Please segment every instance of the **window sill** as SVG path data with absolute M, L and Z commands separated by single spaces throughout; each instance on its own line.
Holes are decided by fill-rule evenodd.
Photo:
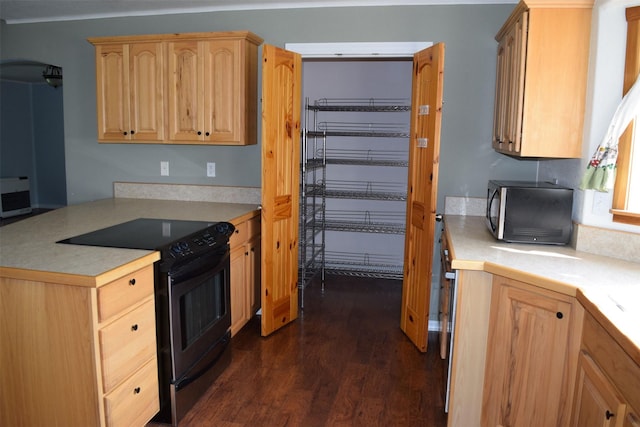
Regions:
M 640 225 L 640 213 L 628 211 L 617 209 L 612 209 L 611 212 L 613 215 L 613 222 L 635 225 Z

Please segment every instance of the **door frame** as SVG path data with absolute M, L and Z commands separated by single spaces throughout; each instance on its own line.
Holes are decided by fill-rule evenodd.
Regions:
M 372 59 L 389 58 L 405 58 L 412 59 L 415 53 L 434 45 L 432 42 L 337 42 L 335 43 L 285 43 L 285 49 L 291 51 L 298 53 L 302 56 L 303 60 L 313 58 L 337 59 L 354 58 Z
M 395 58 L 401 60 L 413 60 L 415 54 L 420 51 L 433 46 L 437 42 L 431 42 L 424 41 L 420 42 L 330 42 L 324 43 L 320 42 L 300 43 L 289 42 L 285 43 L 285 50 L 295 52 L 301 55 L 303 61 L 306 59 L 333 59 L 337 60 L 344 59 L 380 59 Z M 439 320 L 428 320 L 428 331 L 439 331 Z M 438 251 L 434 247 L 435 254 Z

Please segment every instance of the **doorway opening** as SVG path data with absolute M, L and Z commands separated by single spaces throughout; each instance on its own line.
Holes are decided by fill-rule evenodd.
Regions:
M 317 276 L 319 266 L 324 265 L 331 274 L 397 279 L 400 288 L 403 269 L 405 237 L 408 137 L 411 112 L 402 110 L 356 111 L 318 111 L 317 104 L 359 104 L 405 106 L 411 106 L 413 54 L 434 44 L 429 42 L 407 43 L 321 43 L 287 44 L 286 49 L 302 54 L 303 63 L 302 112 L 303 131 L 316 136 L 304 138 L 302 155 L 304 166 L 324 159 L 326 166 L 320 172 L 312 166 L 303 172 L 303 178 L 312 189 L 339 197 L 322 197 L 320 201 L 307 197 L 304 185 L 300 200 L 311 201 L 310 206 L 301 206 L 301 232 L 300 275 L 302 306 L 307 278 Z M 383 138 L 369 135 L 325 137 L 322 132 L 330 134 L 333 127 L 358 133 L 363 130 L 362 125 L 392 136 Z M 437 289 L 431 305 L 437 310 Z M 363 192 L 379 197 L 366 197 Z
M 0 124 L 2 135 L 0 142 L 0 176 L 5 177 L 28 177 L 30 184 L 31 204 L 35 211 L 59 208 L 67 205 L 64 135 L 62 68 L 41 62 L 30 60 L 5 60 L 0 62 Z M 51 79 L 50 71 L 53 66 L 60 75 L 48 83 L 45 79 L 45 75 Z

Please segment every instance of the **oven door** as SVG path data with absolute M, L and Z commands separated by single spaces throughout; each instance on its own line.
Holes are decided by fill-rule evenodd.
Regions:
M 170 350 L 172 355 L 172 378 L 174 382 L 179 379 L 207 353 L 228 331 L 231 325 L 230 304 L 229 251 L 227 247 L 225 250 L 207 253 L 193 260 L 172 267 L 167 274 L 169 307 Z

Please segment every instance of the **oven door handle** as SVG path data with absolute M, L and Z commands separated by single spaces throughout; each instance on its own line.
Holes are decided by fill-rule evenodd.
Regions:
M 195 381 L 212 368 L 220 359 L 224 355 L 226 348 L 229 344 L 230 340 L 228 336 L 224 336 L 222 340 L 224 342 L 218 342 L 217 345 L 223 344 L 223 349 L 210 361 L 204 366 L 191 375 L 188 371 L 182 378 L 178 379 L 173 383 L 176 391 L 177 391 L 185 387 L 191 383 Z

